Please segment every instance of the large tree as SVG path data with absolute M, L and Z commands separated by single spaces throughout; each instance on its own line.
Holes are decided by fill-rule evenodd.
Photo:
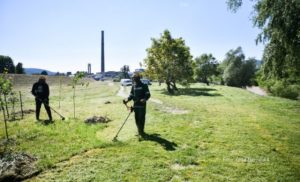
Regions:
M 241 87 L 243 86 L 250 85 L 251 84 L 251 80 L 254 76 L 255 70 L 255 60 L 252 58 L 248 60 L 245 60 L 245 56 L 243 52 L 241 47 L 238 47 L 238 48 L 234 50 L 230 50 L 226 55 L 225 59 L 222 64 L 222 66 L 224 69 L 223 75 L 223 79 L 226 85 L 231 86 Z
M 184 85 L 188 85 L 193 76 L 192 59 L 189 48 L 185 45 L 185 41 L 181 38 L 173 38 L 168 30 L 165 30 L 159 39 L 152 38 L 152 44 L 150 48 L 146 49 L 147 53 L 147 57 L 145 58 L 144 62 L 146 66 L 146 72 L 148 76 L 153 79 L 156 79 L 160 81 L 164 81 L 166 83 L 168 92 L 172 94 L 174 90 L 178 90 L 175 83 L 178 83 Z
M 15 66 L 12 59 L 8 56 L 6 56 L 0 55 L 0 73 L 4 73 L 5 69 L 8 73 L 15 73 Z
M 23 64 L 22 63 L 18 63 L 16 66 L 15 71 L 16 74 L 24 74 L 25 72 L 23 66 Z
M 253 20 L 254 25 L 262 30 L 256 39 L 257 43 L 262 42 L 266 43 L 266 46 L 263 57 L 264 64 L 262 68 L 262 76 L 263 80 L 267 80 L 271 79 L 276 80 L 285 80 L 289 82 L 289 84 L 300 84 L 300 0 L 255 0 Z M 227 0 L 228 7 L 235 12 L 242 4 L 243 0 Z
M 217 69 L 218 63 L 216 59 L 214 58 L 212 54 L 203 54 L 199 57 L 195 58 L 195 72 L 196 80 L 203 82 L 205 82 L 208 86 L 209 84 L 209 79 L 211 82 L 211 78 L 213 75 L 217 75 Z
M 130 78 L 129 74 L 130 70 L 130 69 L 128 65 L 123 65 L 125 66 L 122 66 L 120 70 L 122 73 L 122 77 L 125 78 Z

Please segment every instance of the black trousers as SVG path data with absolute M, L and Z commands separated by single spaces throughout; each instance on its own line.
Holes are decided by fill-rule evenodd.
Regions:
M 134 106 L 135 118 L 135 120 L 139 135 L 140 134 L 144 134 L 145 119 L 146 111 L 146 107 L 144 106 Z
M 49 106 L 49 99 L 40 99 L 36 98 L 35 100 L 36 104 L 36 119 L 39 120 L 40 110 L 42 104 L 44 104 L 44 106 L 48 115 L 50 121 L 51 119 L 52 121 L 52 116 L 50 107 Z

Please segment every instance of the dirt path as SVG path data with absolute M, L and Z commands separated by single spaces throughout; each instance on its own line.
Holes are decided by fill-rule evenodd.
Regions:
M 120 86 L 120 88 L 117 94 L 118 96 L 122 97 L 127 98 L 129 94 L 131 88 L 129 87 L 124 86 Z
M 258 95 L 263 96 L 267 96 L 267 95 L 266 91 L 265 91 L 259 87 L 255 86 L 251 86 L 253 87 L 246 87 L 246 91 L 247 90 Z

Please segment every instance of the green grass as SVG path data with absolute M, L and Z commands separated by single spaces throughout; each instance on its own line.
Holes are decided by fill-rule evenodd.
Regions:
M 188 89 L 180 89 L 180 93 L 173 96 L 166 94 L 165 87 L 154 84 L 150 87 L 152 98 L 160 100 L 163 104 L 148 102 L 147 111 L 146 131 L 150 136 L 146 141 L 138 141 L 133 117 L 132 115 L 119 136 L 119 142 L 110 142 L 114 136 L 128 113 L 122 103 L 122 97 L 116 96 L 119 88 L 118 82 L 112 85 L 100 82 L 92 82 L 87 88 L 79 86 L 77 91 L 76 106 L 77 104 L 76 119 L 72 119 L 73 114 L 71 86 L 63 85 L 61 106 L 58 110 L 58 85 L 51 85 L 51 105 L 69 118 L 65 121 L 60 121 L 58 116 L 54 124 L 44 125 L 35 122 L 34 114 L 26 115 L 26 119 L 9 123 L 9 135 L 17 142 L 8 146 L 15 151 L 24 151 L 38 157 L 38 168 L 43 171 L 36 177 L 28 180 L 32 181 L 175 181 L 300 181 L 300 102 L 272 97 L 261 97 L 242 89 L 220 86 L 212 86 L 208 87 L 201 84 L 194 84 Z M 91 115 L 105 115 L 113 120 L 109 124 L 87 125 L 82 121 Z M 173 114 L 163 109 L 164 107 L 175 108 L 189 111 L 185 114 Z M 33 102 L 28 94 L 25 104 L 29 108 L 33 108 Z M 44 109 L 41 117 L 47 119 Z M 4 139 L 4 132 L 0 132 L 0 137 Z M 111 104 L 104 104 L 105 101 L 111 101 Z M 4 131 L 2 122 L 0 130 Z M 23 86 L 18 88 L 24 91 Z

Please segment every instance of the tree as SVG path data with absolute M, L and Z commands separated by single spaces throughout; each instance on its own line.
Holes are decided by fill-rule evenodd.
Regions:
M 121 67 L 121 70 L 123 78 L 130 78 L 129 73 L 130 70 L 128 65 L 125 65 Z
M 41 72 L 41 75 L 48 75 L 48 72 L 44 70 Z
M 252 57 L 250 60 L 245 61 L 245 56 L 243 52 L 241 47 L 238 47 L 238 48 L 234 50 L 230 50 L 226 55 L 226 57 L 222 64 L 222 66 L 224 69 L 223 75 L 223 79 L 226 85 L 239 87 L 244 86 L 251 84 L 251 80 L 254 76 L 255 72 L 255 61 Z
M 257 36 L 256 43 L 261 42 L 266 43 L 266 45 L 263 56 L 264 63 L 262 67 L 262 83 L 270 82 L 270 80 L 274 80 L 271 85 L 274 85 L 277 81 L 286 83 L 288 85 L 300 85 L 300 13 L 300 0 L 291 0 L 287 1 L 281 0 L 255 0 L 253 21 L 254 25 L 263 31 Z M 227 0 L 228 7 L 235 12 L 242 4 L 242 0 Z
M 22 63 L 18 63 L 16 66 L 15 73 L 18 74 L 24 74 L 25 72 L 23 66 L 23 64 Z
M 6 56 L 0 55 L 0 73 L 4 73 L 5 69 L 7 72 L 8 73 L 15 73 L 15 66 L 12 59 L 8 56 Z
M 80 80 L 81 81 L 84 78 L 85 74 L 84 72 L 80 72 L 78 71 L 75 75 L 72 80 L 73 96 L 73 112 L 74 110 L 73 114 L 74 120 L 76 116 L 76 109 L 75 111 L 76 105 L 75 106 L 76 91 L 75 93 L 76 89 L 77 83 L 78 85 Z M 86 85 L 86 87 L 90 84 L 87 82 L 86 84 L 83 82 L 80 83 L 82 86 Z
M 176 82 L 183 85 L 187 85 L 192 79 L 193 74 L 192 61 L 192 57 L 190 53 L 189 47 L 186 46 L 184 40 L 181 38 L 172 38 L 171 33 L 167 30 L 165 30 L 159 39 L 152 38 L 152 44 L 150 48 L 146 49 L 147 53 L 147 56 L 144 61 L 146 68 L 146 73 L 150 78 L 160 80 L 166 82 L 168 92 L 172 94 L 174 93 L 174 90 L 178 90 L 176 86 Z
M 6 139 L 8 140 L 7 122 L 6 114 L 5 111 L 4 104 L 8 104 L 6 103 L 4 103 L 2 99 L 2 95 L 4 95 L 4 96 L 8 94 L 12 91 L 12 84 L 10 80 L 7 76 L 8 71 L 5 68 L 3 74 L 0 74 L 0 111 L 1 109 L 3 113 L 3 117 L 5 126 Z
M 209 84 L 209 79 L 210 81 L 212 80 L 211 78 L 212 76 L 217 74 L 217 69 L 218 63 L 214 57 L 213 58 L 212 54 L 203 54 L 199 57 L 195 58 L 195 70 L 196 80 L 203 82 L 205 82 L 208 86 Z
M 256 66 L 256 60 L 253 58 L 249 58 L 248 60 L 244 61 L 242 65 L 241 70 L 240 77 L 241 75 L 241 81 L 240 85 L 243 86 L 252 85 L 253 83 L 253 79 L 255 78 Z

